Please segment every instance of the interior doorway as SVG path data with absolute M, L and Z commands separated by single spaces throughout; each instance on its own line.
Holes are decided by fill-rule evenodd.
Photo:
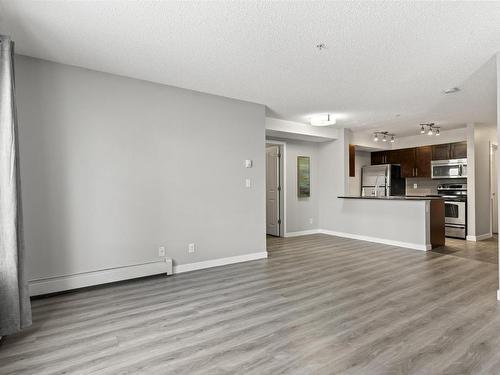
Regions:
M 284 212 L 284 144 L 276 142 L 267 142 L 266 145 L 266 235 L 282 237 L 285 233 Z

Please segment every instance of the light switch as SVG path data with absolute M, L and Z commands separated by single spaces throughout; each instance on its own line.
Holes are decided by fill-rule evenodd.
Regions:
M 250 188 L 251 186 L 251 180 L 247 178 L 245 181 L 245 186 L 246 188 Z
M 417 183 L 414 183 L 413 185 L 413 189 L 417 189 L 418 187 Z
M 245 161 L 245 167 L 248 168 L 252 168 L 252 160 L 248 159 L 246 160 Z

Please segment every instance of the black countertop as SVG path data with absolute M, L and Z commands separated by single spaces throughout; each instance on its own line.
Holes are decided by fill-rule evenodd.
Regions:
M 338 196 L 338 198 L 347 199 L 361 199 L 382 200 L 443 200 L 445 199 L 441 197 L 431 196 L 433 197 L 421 196 Z

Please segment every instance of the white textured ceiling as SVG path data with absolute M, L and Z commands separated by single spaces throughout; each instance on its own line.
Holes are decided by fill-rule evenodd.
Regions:
M 54 61 L 259 103 L 267 105 L 269 116 L 303 122 L 313 113 L 328 112 L 339 114 L 337 125 L 361 129 L 385 129 L 403 133 L 411 132 L 420 121 L 432 121 L 451 127 L 470 122 L 495 122 L 496 71 L 492 57 L 500 48 L 500 2 L 180 2 L 55 2 L 0 1 L 0 33 L 13 35 L 18 53 Z M 463 88 L 460 93 L 445 98 L 441 91 L 454 85 Z M 314 46 L 326 42 L 327 49 L 319 52 Z

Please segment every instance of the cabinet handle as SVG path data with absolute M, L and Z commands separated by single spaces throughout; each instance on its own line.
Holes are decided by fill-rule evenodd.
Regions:
M 419 168 L 415 167 L 415 176 L 418 176 L 418 169 Z

